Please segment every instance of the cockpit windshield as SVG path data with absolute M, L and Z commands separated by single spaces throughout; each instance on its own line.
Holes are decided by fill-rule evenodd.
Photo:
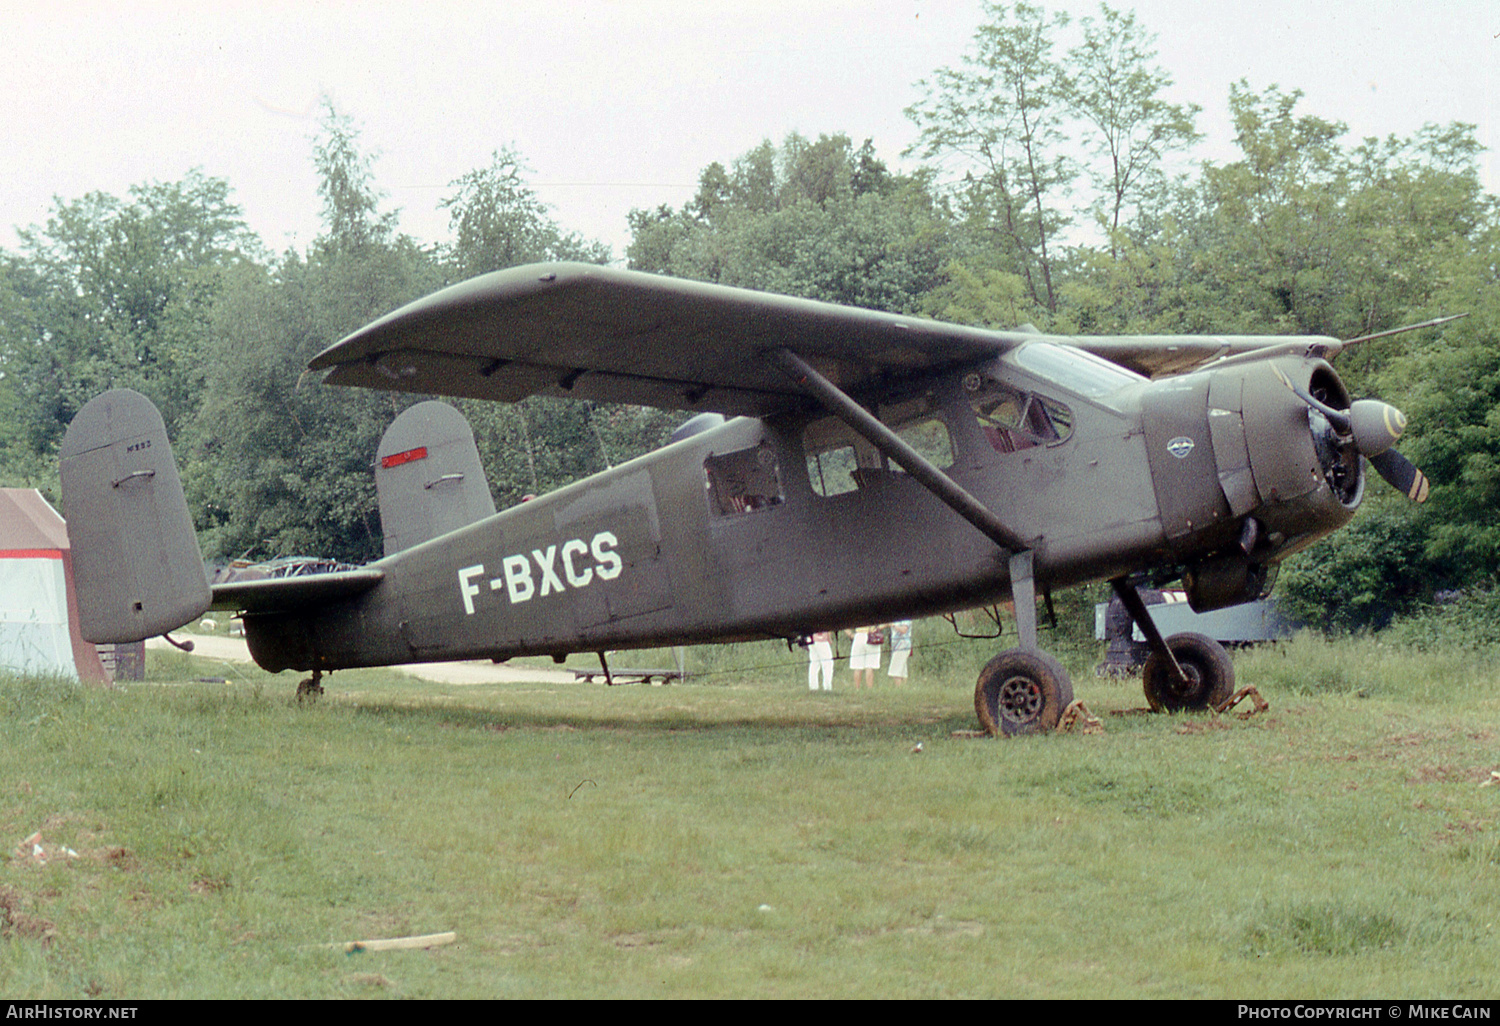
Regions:
M 1020 347 L 1014 354 L 1015 361 L 1026 370 L 1081 395 L 1092 398 L 1104 397 L 1129 385 L 1147 381 L 1144 377 L 1084 350 L 1045 342 L 1033 342 Z

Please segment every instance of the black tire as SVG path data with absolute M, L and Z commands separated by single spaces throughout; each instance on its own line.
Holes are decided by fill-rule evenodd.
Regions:
M 1048 731 L 1055 728 L 1063 711 L 1073 700 L 1072 682 L 1069 674 L 1057 660 L 1044 652 L 1011 649 L 992 659 L 980 674 L 975 691 L 975 710 L 981 724 L 988 734 L 1010 736 Z
M 1215 708 L 1233 695 L 1235 680 L 1233 664 L 1225 648 L 1214 639 L 1198 633 L 1180 633 L 1165 639 L 1167 645 L 1188 678 L 1186 685 L 1175 677 L 1169 661 L 1156 653 L 1149 655 L 1142 669 L 1143 691 L 1152 711 L 1169 712 Z

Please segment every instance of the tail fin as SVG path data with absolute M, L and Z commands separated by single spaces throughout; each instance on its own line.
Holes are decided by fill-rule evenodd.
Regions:
M 495 514 L 495 506 L 468 421 L 457 409 L 441 401 L 426 401 L 403 411 L 386 431 L 378 448 L 375 475 L 387 556 Z
M 60 449 L 60 479 L 78 599 L 81 636 L 95 644 L 135 641 L 168 632 L 198 617 L 210 607 L 211 594 L 179 476 L 160 413 L 146 397 L 129 389 L 114 389 L 95 398 L 80 410 L 69 426 Z

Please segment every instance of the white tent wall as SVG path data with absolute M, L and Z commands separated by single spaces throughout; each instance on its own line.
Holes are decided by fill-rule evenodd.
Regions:
M 20 555 L 0 554 L 0 668 L 26 674 L 53 674 L 76 677 L 67 612 L 66 577 L 61 552 Z
M 71 551 L 64 521 L 57 511 L 34 489 L 0 488 L 0 672 L 10 673 L 66 675 L 92 683 L 107 684 L 111 679 L 101 662 L 98 650 L 83 639 L 77 629 L 77 601 L 71 578 Z

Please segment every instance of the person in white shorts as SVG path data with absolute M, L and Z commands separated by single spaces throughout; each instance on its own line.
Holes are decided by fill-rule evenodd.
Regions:
M 862 627 L 846 632 L 853 639 L 850 654 L 850 667 L 853 674 L 854 687 L 859 687 L 862 676 L 866 687 L 873 689 L 875 674 L 880 665 L 883 637 L 878 626 L 874 627 Z

